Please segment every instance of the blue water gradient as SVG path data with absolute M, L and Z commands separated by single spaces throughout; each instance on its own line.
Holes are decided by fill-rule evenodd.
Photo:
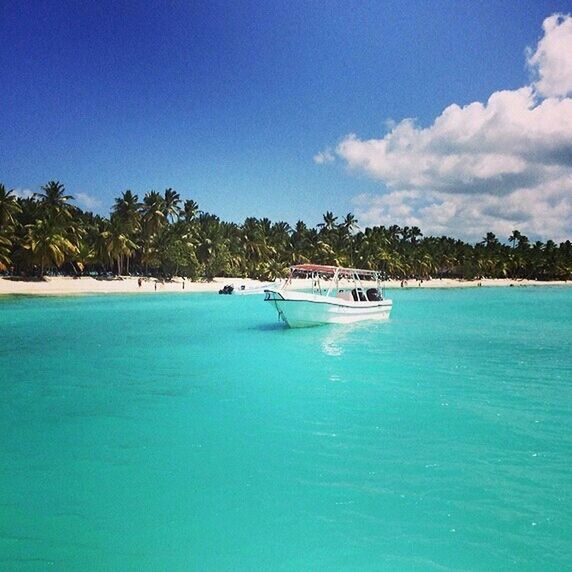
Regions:
M 279 323 L 274 311 L 258 297 L 226 297 L 208 294 L 61 297 L 0 299 L 0 570 L 116 570 L 120 571 L 195 570 L 560 570 L 572 568 L 572 288 L 535 288 L 391 291 L 395 306 L 389 322 L 290 330 Z

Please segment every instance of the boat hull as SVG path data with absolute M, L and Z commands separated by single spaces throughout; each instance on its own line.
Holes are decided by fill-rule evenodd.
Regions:
M 315 326 L 325 324 L 347 324 L 367 320 L 385 320 L 389 318 L 392 306 L 392 300 L 383 300 L 372 302 L 356 302 L 343 300 L 333 297 L 314 295 L 308 295 L 292 292 L 286 293 L 282 291 L 266 290 L 266 301 L 272 304 L 278 312 L 278 316 L 290 327 L 294 328 Z

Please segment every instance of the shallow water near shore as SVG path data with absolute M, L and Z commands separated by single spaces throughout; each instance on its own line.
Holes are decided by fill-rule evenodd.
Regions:
M 0 299 L 0 570 L 425 570 L 563 570 L 572 568 L 572 292 L 571 288 L 535 288 L 390 291 L 395 304 L 390 322 L 289 330 L 280 325 L 272 308 L 259 297 L 218 296 L 214 294 L 13 298 Z

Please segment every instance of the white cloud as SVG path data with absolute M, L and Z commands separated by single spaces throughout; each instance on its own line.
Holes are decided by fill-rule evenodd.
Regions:
M 474 195 L 426 191 L 395 191 L 376 196 L 360 195 L 353 200 L 357 216 L 363 226 L 399 224 L 403 226 L 418 226 L 427 235 L 448 235 L 459 236 L 474 241 L 480 240 L 488 230 L 506 239 L 516 227 L 533 237 L 563 241 L 570 238 L 572 227 L 572 176 L 566 176 L 542 187 L 517 190 L 505 197 L 490 194 Z
M 469 238 L 478 238 L 490 230 L 506 237 L 515 228 L 538 237 L 563 239 L 572 236 L 572 99 L 565 97 L 572 89 L 572 17 L 557 15 L 546 19 L 543 26 L 544 34 L 535 51 L 529 54 L 528 63 L 536 72 L 538 80 L 530 86 L 493 93 L 485 103 L 475 102 L 463 107 L 452 103 L 428 128 L 421 128 L 410 118 L 393 125 L 388 124 L 388 132 L 380 139 L 363 140 L 352 134 L 342 139 L 334 152 L 353 171 L 366 174 L 384 183 L 387 193 L 374 197 L 359 197 L 355 200 L 357 217 L 365 224 L 394 224 L 419 226 L 427 234 L 452 234 Z
M 336 149 L 337 155 L 345 160 L 350 168 L 364 172 L 383 181 L 392 189 L 428 189 L 459 193 L 480 193 L 507 194 L 518 188 L 527 187 L 558 174 L 555 168 L 570 168 L 572 164 L 572 99 L 546 99 L 537 103 L 531 88 L 527 87 L 516 91 L 505 91 L 494 93 L 485 104 L 473 103 L 463 108 L 454 104 L 445 109 L 429 128 L 418 128 L 412 120 L 404 120 L 381 139 L 361 140 L 352 134 L 343 139 Z
M 318 164 L 323 164 L 332 162 L 336 159 L 330 148 L 329 148 L 316 154 L 313 158 L 314 162 Z
M 23 199 L 30 198 L 34 196 L 34 192 L 30 189 L 26 188 L 15 188 L 14 190 L 13 188 L 13 193 L 16 197 L 23 198 Z
M 528 64 L 538 76 L 538 80 L 533 84 L 540 96 L 551 97 L 565 96 L 572 93 L 572 17 L 559 14 L 555 14 L 545 19 L 543 23 L 544 37 L 539 41 L 536 51 L 528 56 Z
M 84 192 L 78 192 L 73 194 L 75 200 L 82 208 L 90 210 L 95 210 L 102 206 L 102 202 L 96 197 Z M 16 197 L 25 198 L 32 198 L 38 194 L 30 189 L 26 188 L 16 188 L 13 190 Z
M 82 207 L 89 210 L 93 210 L 98 208 L 102 204 L 100 200 L 87 193 L 82 192 L 74 193 L 74 197 L 77 203 Z

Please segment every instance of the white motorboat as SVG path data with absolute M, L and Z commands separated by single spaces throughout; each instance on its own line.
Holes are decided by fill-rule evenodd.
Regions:
M 240 295 L 263 294 L 267 288 L 278 288 L 282 285 L 280 281 L 277 281 L 269 283 L 261 284 L 257 283 L 245 285 L 235 286 L 235 284 L 228 284 L 219 290 L 219 294 L 228 295 Z
M 244 285 L 244 284 L 239 287 L 234 287 L 233 294 L 238 295 L 243 295 L 264 294 L 267 288 L 268 289 L 280 288 L 281 284 L 280 280 L 272 283 L 260 284 L 256 284 Z
M 290 327 L 303 327 L 331 323 L 345 324 L 365 320 L 385 320 L 389 318 L 393 302 L 385 298 L 381 273 L 377 271 L 310 264 L 301 264 L 290 267 L 290 276 L 281 288 L 266 288 L 265 301 L 270 302 L 276 309 L 279 317 Z M 297 292 L 288 289 L 293 277 L 312 277 L 312 293 Z M 364 286 L 362 281 L 370 282 L 370 286 Z

